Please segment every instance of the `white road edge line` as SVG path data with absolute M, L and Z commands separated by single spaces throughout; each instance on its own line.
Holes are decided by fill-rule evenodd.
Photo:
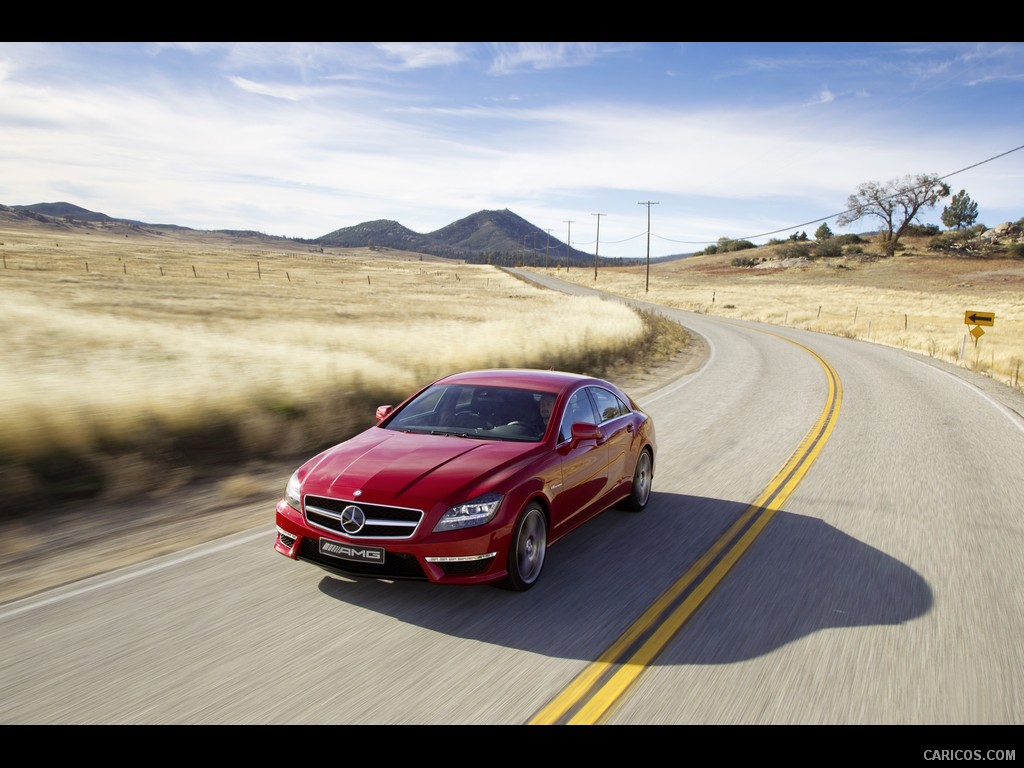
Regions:
M 273 527 L 262 527 L 195 546 L 177 553 L 159 558 L 147 565 L 138 564 L 124 567 L 112 572 L 89 578 L 82 582 L 64 587 L 59 587 L 46 593 L 25 598 L 10 604 L 6 609 L 0 610 L 0 621 L 32 610 L 50 605 L 118 583 L 124 582 L 168 568 L 172 566 L 266 537 Z
M 940 374 L 947 376 L 989 402 L 991 404 L 1004 415 L 1022 432 L 1024 432 L 1024 420 L 1010 409 L 999 402 L 975 385 L 968 381 L 954 374 L 931 365 L 925 361 L 919 360 L 915 358 L 910 358 L 932 370 Z

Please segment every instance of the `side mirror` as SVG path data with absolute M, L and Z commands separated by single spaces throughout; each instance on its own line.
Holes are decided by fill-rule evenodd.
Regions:
M 580 422 L 572 423 L 571 430 L 571 439 L 574 446 L 584 440 L 596 440 L 600 441 L 603 437 L 602 433 L 598 426 L 590 423 Z
M 377 407 L 376 412 L 376 417 L 377 421 L 381 421 L 389 415 L 393 408 L 393 405 L 382 405 Z

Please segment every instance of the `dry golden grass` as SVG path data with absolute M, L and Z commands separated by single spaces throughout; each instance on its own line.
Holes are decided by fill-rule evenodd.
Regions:
M 396 252 L 356 249 L 320 252 L 300 243 L 224 234 L 128 228 L 120 225 L 49 227 L 0 222 L 0 309 L 6 322 L 0 340 L 0 479 L 6 490 L 4 506 L 32 496 L 127 498 L 159 488 L 169 493 L 227 463 L 303 456 L 372 424 L 373 409 L 453 370 L 492 366 L 560 368 L 610 376 L 672 357 L 686 342 L 686 333 L 656 315 L 640 316 L 617 302 L 570 298 L 540 290 L 495 268 Z M 601 268 L 595 286 L 615 294 L 685 309 L 797 327 L 897 346 L 963 365 L 1019 389 L 1024 347 L 1024 260 L 960 258 L 930 255 L 923 248 L 888 259 L 834 258 L 780 268 L 732 267 L 735 252 L 652 265 L 648 292 L 645 267 Z M 994 311 L 997 322 L 976 343 L 962 319 L 966 310 Z M 595 285 L 591 269 L 558 273 L 581 284 Z
M 95 493 L 115 486 L 125 493 L 151 482 L 155 466 L 173 483 L 175 471 L 239 459 L 300 455 L 329 444 L 371 424 L 375 405 L 397 400 L 430 381 L 455 370 L 483 367 L 543 367 L 601 373 L 636 351 L 651 334 L 650 322 L 618 302 L 566 297 L 542 290 L 493 267 L 366 249 L 314 253 L 303 244 L 185 232 L 173 235 L 82 226 L 62 231 L 0 224 L 0 311 L 5 320 L 0 349 L 5 374 L 0 381 L 0 478 L 6 487 L 27 492 L 64 481 L 67 495 Z
M 699 312 L 806 329 L 902 348 L 959 365 L 1021 390 L 1024 364 L 1024 259 L 994 258 L 967 258 L 929 253 L 922 242 L 911 241 L 908 251 L 891 258 L 873 258 L 871 254 L 819 259 L 791 267 L 771 259 L 777 245 L 745 251 L 693 257 L 679 261 L 652 264 L 648 275 L 646 266 L 600 268 L 596 282 L 591 270 L 574 270 L 560 275 L 582 285 L 595 286 L 616 295 Z M 964 321 L 966 311 L 995 312 L 995 322 L 977 341 Z M 770 260 L 758 268 L 732 266 L 732 259 L 753 255 Z

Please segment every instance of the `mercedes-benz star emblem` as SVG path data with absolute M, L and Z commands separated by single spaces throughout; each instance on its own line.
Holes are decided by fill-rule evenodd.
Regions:
M 348 505 L 342 510 L 341 517 L 341 527 L 344 532 L 350 534 L 356 534 L 364 527 L 366 520 L 365 514 L 361 508 L 355 505 Z

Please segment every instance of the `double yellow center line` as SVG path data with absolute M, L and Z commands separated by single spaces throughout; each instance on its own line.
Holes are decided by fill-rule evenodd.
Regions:
M 599 724 L 667 645 L 758 536 L 800 482 L 827 442 L 837 419 L 842 397 L 841 384 L 835 371 L 829 363 L 812 350 L 792 340 L 777 336 L 802 348 L 814 357 L 824 370 L 828 381 L 828 398 L 821 415 L 792 456 L 740 518 L 609 647 L 557 696 L 528 721 L 532 725 L 557 724 Z

